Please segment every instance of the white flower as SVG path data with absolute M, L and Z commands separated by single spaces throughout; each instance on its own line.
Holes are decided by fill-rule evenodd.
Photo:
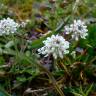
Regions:
M 27 26 L 26 25 L 31 21 L 28 19 L 26 20 L 21 22 L 20 26 L 23 28 Z
M 0 21 L 0 36 L 5 35 L 9 35 L 10 33 L 14 33 L 18 30 L 16 29 L 19 28 L 19 24 L 14 21 L 13 19 L 9 18 L 1 20 Z
M 66 34 L 70 34 L 71 33 L 72 38 L 76 40 L 78 40 L 81 36 L 81 38 L 86 39 L 87 34 L 88 35 L 87 31 L 88 33 L 87 27 L 83 21 L 79 20 L 74 20 L 74 23 L 69 25 L 70 26 L 65 26 L 65 30 Z
M 46 56 L 44 57 L 46 57 L 51 54 L 52 54 L 55 59 L 57 59 L 57 57 L 63 58 L 64 54 L 68 54 L 69 52 L 68 47 L 69 49 L 69 42 L 65 40 L 62 36 L 56 35 L 57 36 L 53 35 L 52 36 L 47 38 L 47 39 L 43 41 L 44 46 L 42 48 L 38 49 L 39 54 L 42 54 Z
M 66 34 L 70 34 L 72 32 L 72 28 L 69 27 L 71 26 L 65 26 L 64 29 L 65 27 L 65 32 Z
M 76 51 L 72 51 L 71 54 L 73 57 L 74 58 L 76 58 Z
M 23 21 L 22 21 L 20 25 L 22 28 L 26 27 L 27 23 Z

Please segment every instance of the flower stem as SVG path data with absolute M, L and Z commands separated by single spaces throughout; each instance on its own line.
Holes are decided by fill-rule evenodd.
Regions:
M 60 64 L 66 72 L 69 77 L 70 75 L 70 74 L 68 70 L 68 69 L 64 63 L 63 65 L 63 63 L 60 59 Z

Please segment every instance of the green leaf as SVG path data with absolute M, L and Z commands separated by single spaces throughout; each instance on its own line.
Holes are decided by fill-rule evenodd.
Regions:
M 6 62 L 5 61 L 3 57 L 0 57 L 0 65 L 2 65 Z
M 86 96 L 88 96 L 91 91 L 93 87 L 93 84 L 91 84 L 91 85 L 87 91 L 86 92 Z
M 26 78 L 22 76 L 23 77 L 17 77 L 17 80 L 20 82 L 25 82 L 26 80 Z

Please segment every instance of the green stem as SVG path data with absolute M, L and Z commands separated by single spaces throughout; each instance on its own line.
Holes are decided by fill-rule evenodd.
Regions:
M 62 67 L 63 67 L 66 72 L 69 77 L 70 75 L 70 74 L 68 70 L 68 69 L 64 63 L 63 65 L 63 63 L 60 59 L 60 63 Z
M 16 51 L 16 57 L 18 54 L 18 50 L 16 41 L 14 35 L 12 33 L 12 38 L 14 43 L 14 47 Z

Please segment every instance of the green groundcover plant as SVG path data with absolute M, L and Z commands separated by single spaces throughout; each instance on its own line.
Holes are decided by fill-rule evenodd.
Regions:
M 96 4 L 96 0 L 62 0 L 0 0 L 0 96 L 95 96 L 96 94 Z

